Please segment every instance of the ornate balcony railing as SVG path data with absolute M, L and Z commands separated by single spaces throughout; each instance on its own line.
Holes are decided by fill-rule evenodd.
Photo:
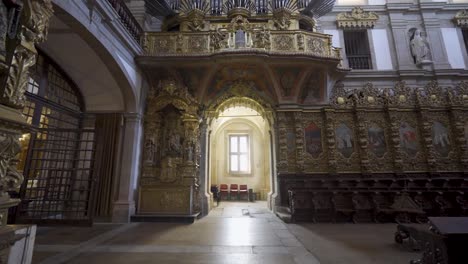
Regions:
M 128 31 L 133 38 L 139 43 L 140 43 L 143 30 L 131 12 L 126 5 L 123 0 L 107 0 L 117 13 L 119 17 L 119 19 L 123 25 Z
M 243 42 L 241 44 L 236 37 L 236 33 L 222 32 L 218 31 L 196 32 L 149 32 L 145 33 L 143 41 L 145 52 L 147 56 L 201 56 L 219 53 L 253 52 L 275 54 L 296 54 L 322 58 L 341 59 L 340 50 L 331 46 L 331 36 L 329 35 L 298 30 L 296 31 L 266 31 L 245 32 L 245 37 L 242 37 Z

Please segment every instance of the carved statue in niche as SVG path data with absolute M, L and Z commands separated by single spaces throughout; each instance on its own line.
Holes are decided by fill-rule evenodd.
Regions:
M 160 181 L 164 183 L 169 183 L 173 182 L 177 180 L 177 166 L 179 162 L 180 164 L 180 158 L 165 157 L 164 159 L 163 157 L 161 164 L 161 168 Z
M 192 11 L 188 17 L 189 22 L 188 23 L 187 25 L 189 30 L 192 31 L 202 31 L 204 28 L 204 16 L 202 12 L 194 11 Z
M 182 153 L 182 148 L 183 140 L 182 135 L 183 130 L 181 122 L 181 116 L 177 109 L 173 107 L 166 107 L 164 116 L 164 120 L 162 128 L 164 137 L 163 138 L 163 151 L 162 155 L 172 157 L 181 157 Z
M 147 139 L 145 142 L 145 147 L 144 145 L 145 150 L 144 158 L 145 162 L 148 162 L 153 163 L 154 161 L 154 155 L 156 151 L 156 146 L 153 140 L 154 139 Z
M 428 44 L 426 39 L 421 35 L 421 31 L 418 29 L 412 29 L 414 30 L 410 39 L 410 45 L 411 53 L 413 57 L 414 63 L 418 65 L 422 63 L 425 63 L 430 62 L 430 53 Z
M 291 15 L 289 12 L 282 10 L 284 11 L 278 12 L 277 11 L 274 15 L 274 20 L 273 22 L 275 27 L 279 30 L 288 30 L 291 24 Z

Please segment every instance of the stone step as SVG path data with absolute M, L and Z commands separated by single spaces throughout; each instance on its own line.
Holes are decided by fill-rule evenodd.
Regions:
M 197 214 L 190 214 L 192 215 L 186 214 L 182 215 L 178 214 L 144 214 L 132 215 L 131 218 L 131 222 L 166 222 L 187 223 L 194 223 L 194 222 L 198 217 L 200 213 L 195 213 Z
M 275 213 L 280 219 L 286 223 L 291 223 L 291 215 L 290 208 L 285 206 L 275 206 Z

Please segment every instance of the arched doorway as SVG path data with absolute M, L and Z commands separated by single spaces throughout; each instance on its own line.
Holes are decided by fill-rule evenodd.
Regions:
M 207 164 L 206 173 L 207 177 L 206 184 L 207 195 L 209 199 L 209 208 L 213 208 L 213 194 L 210 187 L 215 186 L 219 189 L 227 187 L 227 192 L 220 193 L 221 200 L 238 201 L 246 201 L 253 198 L 267 202 L 268 207 L 272 209 L 272 198 L 275 194 L 274 165 L 274 153 L 273 112 L 267 103 L 258 98 L 255 100 L 247 96 L 247 93 L 254 94 L 243 88 L 241 84 L 233 87 L 217 100 L 213 102 L 206 112 L 207 124 L 207 149 L 206 156 Z M 250 197 L 240 190 L 245 188 L 251 193 Z
M 18 195 L 21 200 L 16 212 L 16 222 L 23 223 L 62 223 L 66 222 L 77 223 L 90 223 L 92 218 L 89 212 L 92 193 L 92 183 L 94 151 L 94 128 L 87 128 L 84 103 L 81 94 L 76 86 L 57 64 L 44 54 L 40 52 L 35 66 L 32 70 L 25 95 L 26 100 L 23 112 L 32 128 L 31 133 L 23 135 L 20 140 L 22 147 L 18 166 L 19 171 L 23 173 L 25 179 Z

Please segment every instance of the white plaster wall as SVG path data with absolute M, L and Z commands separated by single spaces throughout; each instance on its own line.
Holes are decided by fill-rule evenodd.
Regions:
M 368 0 L 368 4 L 371 5 L 384 5 L 386 4 L 386 0 Z
M 465 64 L 459 38 L 458 39 L 457 29 L 455 28 L 441 28 L 441 30 L 445 47 L 448 57 L 449 62 L 452 68 L 455 69 L 459 68 L 463 69 L 465 68 Z
M 211 166 L 212 184 L 240 184 L 247 184 L 249 189 L 252 188 L 256 192 L 266 194 L 269 190 L 268 182 L 269 176 L 269 162 L 265 162 L 269 154 L 268 149 L 265 143 L 265 136 L 252 123 L 244 121 L 240 119 L 236 119 L 219 129 L 212 140 L 212 159 Z M 251 151 L 250 156 L 251 166 L 251 170 L 250 174 L 232 174 L 229 172 L 228 155 L 228 142 L 230 133 L 236 133 L 239 132 L 249 134 Z
M 79 56 L 82 52 L 79 48 L 73 49 L 73 45 L 82 45 L 83 42 L 87 44 L 94 54 L 98 59 L 90 60 L 87 68 L 73 69 L 70 74 L 76 83 L 82 78 L 78 76 L 73 76 L 74 72 L 83 72 L 88 83 L 78 88 L 89 90 L 83 92 L 88 110 L 97 112 L 106 111 L 115 111 L 136 112 L 140 111 L 138 104 L 141 97 L 142 75 L 134 60 L 135 56 L 142 54 L 142 48 L 131 36 L 116 16 L 116 12 L 106 0 L 95 0 L 92 4 L 85 1 L 53 0 L 55 12 L 56 21 L 60 20 L 66 27 L 62 26 L 50 32 L 50 36 L 61 39 L 60 47 L 55 45 L 53 53 L 59 54 L 61 49 L 70 54 L 64 60 L 70 60 L 70 55 Z M 103 74 L 100 79 L 91 83 L 91 79 L 98 76 L 89 68 L 106 68 L 111 74 Z M 107 75 L 111 75 L 113 81 L 108 81 Z M 46 47 L 51 43 L 47 42 L 42 45 Z M 99 103 L 94 97 L 104 101 Z M 101 96 L 100 92 L 110 96 Z M 119 99 L 116 93 L 121 93 Z M 103 60 L 96 63 L 92 61 Z M 124 100 L 123 104 L 118 101 Z M 82 39 L 78 42 L 76 38 Z M 72 33 L 76 36 L 71 37 Z
M 210 160 L 209 164 L 210 176 L 209 186 L 212 184 L 246 184 L 261 196 L 256 199 L 266 199 L 271 187 L 270 178 L 271 173 L 270 156 L 270 145 L 268 129 L 269 125 L 256 111 L 243 107 L 234 107 L 226 110 L 215 120 L 211 126 L 212 135 L 209 143 L 210 151 Z M 251 173 L 247 175 L 233 175 L 229 173 L 228 160 L 228 137 L 230 132 L 244 132 L 250 135 L 251 145 Z
M 365 5 L 367 4 L 367 0 L 337 0 L 335 4 L 336 5 L 348 5 L 352 6 L 357 5 Z
M 370 31 L 372 35 L 372 43 L 374 51 L 377 70 L 390 70 L 394 68 L 392 63 L 390 51 L 388 38 L 386 29 L 372 29 Z
M 326 34 L 332 35 L 332 46 L 334 47 L 341 48 L 340 35 L 338 30 L 334 30 L 328 29 L 329 30 L 324 30 L 323 33 Z

